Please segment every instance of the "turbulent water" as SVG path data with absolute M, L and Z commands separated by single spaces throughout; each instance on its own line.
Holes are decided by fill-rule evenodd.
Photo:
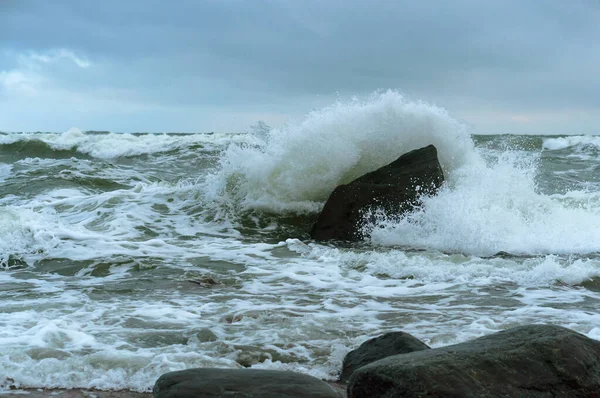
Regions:
M 392 330 L 404 330 L 434 346 L 447 345 L 525 323 L 556 323 L 600 339 L 600 136 L 478 136 L 441 109 L 389 92 L 312 111 L 301 123 L 271 130 L 260 124 L 245 134 L 135 134 L 84 133 L 74 128 L 64 133 L 2 133 L 0 142 L 0 389 L 42 387 L 148 390 L 162 372 L 193 367 L 243 367 L 295 370 L 329 380 L 337 376 L 344 354 L 368 338 Z M 357 245 L 318 244 L 306 234 L 332 188 L 392 161 L 404 152 L 430 144 L 436 145 L 447 180 L 438 196 L 423 198 L 423 207 L 404 217 L 382 215 L 363 229 L 369 238 Z

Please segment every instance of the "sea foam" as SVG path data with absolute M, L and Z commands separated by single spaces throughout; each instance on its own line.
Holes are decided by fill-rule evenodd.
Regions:
M 585 192 L 580 200 L 573 200 L 573 192 L 567 192 L 568 202 L 555 195 L 549 196 L 539 192 L 536 182 L 540 153 L 525 151 L 487 151 L 475 148 L 468 127 L 451 117 L 444 109 L 422 102 L 413 102 L 394 90 L 372 95 L 364 100 L 355 99 L 310 112 L 302 122 L 262 133 L 260 145 L 230 145 L 223 155 L 220 170 L 208 178 L 207 198 L 243 209 L 256 209 L 276 213 L 316 213 L 336 186 L 385 165 L 407 151 L 430 144 L 435 144 L 447 181 L 437 196 L 423 198 L 423 206 L 407 216 L 384 214 L 375 224 L 365 225 L 364 230 L 373 244 L 445 251 L 488 256 L 504 251 L 514 254 L 551 254 L 590 253 L 600 251 L 600 207 L 593 192 Z M 546 148 L 594 141 L 595 137 L 574 137 L 575 141 L 545 141 Z
M 573 136 L 550 138 L 545 139 L 543 143 L 543 147 L 548 150 L 559 150 L 571 147 L 584 146 L 590 146 L 596 149 L 600 149 L 600 136 L 595 136 L 587 135 L 581 136 Z
M 420 101 L 412 101 L 394 90 L 375 94 L 363 100 L 355 98 L 348 101 L 340 101 L 330 106 L 310 112 L 301 123 L 287 125 L 259 135 L 264 138 L 260 145 L 230 145 L 222 158 L 220 170 L 211 177 L 209 193 L 211 198 L 223 202 L 231 201 L 245 209 L 258 209 L 279 213 L 301 213 L 318 211 L 327 197 L 337 185 L 349 182 L 363 174 L 389 163 L 405 152 L 431 144 L 436 146 L 445 171 L 450 172 L 466 162 L 468 158 L 475 155 L 468 127 L 453 118 L 442 108 Z
M 376 223 L 367 227 L 371 234 L 371 242 L 377 244 L 446 251 L 488 256 L 501 252 L 523 255 L 552 254 L 583 254 L 600 252 L 600 205 L 597 192 L 571 191 L 563 195 L 546 195 L 538 191 L 536 181 L 538 167 L 534 155 L 507 151 L 488 164 L 466 164 L 449 174 L 449 181 L 436 196 L 423 198 L 423 207 L 406 216 L 385 215 Z
M 228 134 L 222 133 L 200 134 L 145 134 L 105 133 L 97 134 L 84 132 L 77 128 L 71 128 L 62 133 L 13 133 L 0 135 L 0 145 L 8 145 L 16 143 L 40 142 L 46 145 L 50 150 L 71 150 L 100 159 L 112 159 L 145 155 L 159 154 L 176 150 L 194 148 L 194 149 L 215 150 L 231 142 L 254 143 L 254 137 L 247 134 Z M 22 150 L 27 148 L 22 146 Z

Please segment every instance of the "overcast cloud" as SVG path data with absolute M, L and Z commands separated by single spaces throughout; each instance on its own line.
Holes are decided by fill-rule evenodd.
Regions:
M 261 119 L 274 126 L 300 117 L 313 108 L 333 102 L 337 97 L 364 96 L 378 89 L 397 89 L 416 99 L 422 99 L 444 107 L 482 133 L 600 133 L 600 2 L 593 0 L 458 0 L 454 1 L 258 0 L 175 0 L 171 2 L 155 0 L 0 0 L 0 131 L 63 131 L 70 127 L 119 131 L 238 131 Z

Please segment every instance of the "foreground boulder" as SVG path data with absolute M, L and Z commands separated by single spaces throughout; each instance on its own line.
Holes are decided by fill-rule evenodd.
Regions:
M 338 394 L 327 383 L 307 375 L 285 371 L 250 369 L 233 369 L 197 368 L 163 374 L 156 382 L 153 391 L 153 398 L 191 398 L 214 397 L 273 398 L 294 398 L 298 397 L 331 398 L 339 398 Z
M 403 332 L 391 332 L 375 338 L 368 340 L 356 349 L 348 353 L 343 360 L 343 366 L 339 381 L 346 382 L 354 371 L 368 364 L 389 356 L 430 349 L 427 345 L 411 335 Z
M 411 209 L 419 203 L 418 198 L 423 194 L 432 194 L 440 187 L 444 180 L 443 172 L 437 157 L 437 151 L 433 144 L 429 146 L 406 153 L 390 164 L 360 177 L 348 184 L 339 186 L 332 192 L 311 232 L 311 238 L 318 240 L 337 240 L 356 241 L 361 239 L 360 228 L 364 215 L 364 211 L 370 208 L 382 208 L 390 214 L 399 214 Z
M 350 378 L 348 392 L 349 398 L 404 397 L 574 397 L 600 397 L 600 342 L 568 329 L 551 325 L 528 325 L 507 330 L 456 345 L 388 357 L 358 369 Z

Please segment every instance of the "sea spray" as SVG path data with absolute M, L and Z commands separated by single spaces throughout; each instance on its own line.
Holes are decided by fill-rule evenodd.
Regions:
M 340 101 L 330 106 L 309 113 L 301 123 L 270 130 L 261 125 L 253 145 L 234 143 L 227 148 L 222 156 L 219 170 L 207 178 L 206 198 L 222 208 L 233 209 L 233 214 L 253 210 L 279 214 L 317 213 L 334 188 L 388 163 L 407 151 L 430 144 L 436 145 L 447 180 L 439 195 L 423 198 L 423 206 L 408 215 L 382 214 L 375 223 L 364 224 L 365 235 L 372 244 L 490 256 L 502 252 L 524 255 L 556 253 L 591 253 L 600 251 L 600 207 L 596 201 L 590 202 L 594 187 L 588 189 L 580 202 L 572 197 L 581 187 L 572 187 L 566 191 L 569 201 L 539 191 L 538 180 L 543 151 L 579 145 L 590 145 L 596 142 L 595 137 L 557 137 L 531 142 L 522 138 L 499 150 L 485 147 L 475 148 L 468 127 L 454 119 L 443 109 L 423 102 L 414 102 L 394 90 L 375 94 L 363 100 Z M 518 146 L 521 140 L 527 144 L 523 149 Z
M 541 145 L 559 137 L 533 136 L 474 136 L 474 150 L 467 129 L 439 109 L 401 99 L 397 93 L 383 93 L 366 100 L 347 101 L 316 112 L 300 124 L 258 134 L 110 134 L 68 133 L 0 134 L 0 161 L 4 179 L 0 187 L 0 254 L 10 268 L 0 270 L 0 392 L 17 393 L 13 388 L 91 388 L 148 391 L 162 373 L 192 367 L 239 367 L 253 359 L 252 367 L 297 371 L 336 380 L 345 353 L 370 338 L 399 327 L 435 347 L 455 343 L 524 323 L 556 323 L 595 338 L 600 338 L 600 255 L 591 252 L 598 246 L 596 231 L 600 206 L 599 161 L 592 146 L 583 143 L 552 150 Z M 339 124 L 336 134 L 321 129 L 326 138 L 308 134 L 307 144 L 320 139 L 319 145 L 310 147 L 317 159 L 327 158 L 337 147 L 326 140 L 348 132 L 359 159 L 378 159 L 386 145 L 395 145 L 393 159 L 408 149 L 401 130 L 384 129 L 385 114 L 394 126 L 416 126 L 416 108 L 438 121 L 422 124 L 423 141 L 414 146 L 435 143 L 441 153 L 448 183 L 437 197 L 424 198 L 425 206 L 405 219 L 391 219 L 377 231 L 386 242 L 375 240 L 357 245 L 322 245 L 304 238 L 306 230 L 287 222 L 296 216 L 273 212 L 299 212 L 290 200 L 277 203 L 289 187 L 268 185 L 272 170 L 260 166 L 280 150 L 297 164 L 314 162 L 309 151 L 302 152 L 302 125 L 328 126 L 317 117 L 322 113 Z M 243 200 L 246 191 L 257 197 L 264 187 L 276 190 L 263 197 L 266 211 L 256 211 Z M 242 183 L 253 174 L 256 187 L 237 184 L 219 163 L 231 163 Z M 285 156 L 276 157 L 283 175 L 300 177 L 305 166 L 289 169 Z M 387 142 L 378 146 L 367 142 L 377 138 L 368 123 L 387 134 Z M 256 155 L 257 165 L 229 153 Z M 320 204 L 325 199 L 300 197 L 297 202 Z M 243 226 L 238 221 L 254 217 L 262 222 Z M 217 284 L 208 286 L 196 283 L 211 277 Z M 336 168 L 340 181 L 353 176 L 344 174 Z M 317 187 L 325 180 L 310 175 Z M 509 253 L 553 253 L 514 256 Z M 349 117 L 353 110 L 364 117 Z M 232 186 L 220 195 L 228 181 Z
M 378 221 L 364 228 L 371 233 L 370 241 L 374 244 L 467 253 L 476 255 L 491 256 L 501 251 L 519 255 L 558 254 L 583 254 L 600 252 L 600 205 L 599 201 L 590 202 L 589 192 L 582 196 L 582 200 L 573 200 L 576 191 L 571 191 L 566 194 L 570 201 L 560 200 L 564 195 L 546 195 L 538 191 L 536 180 L 540 157 L 520 151 L 506 151 L 499 154 L 487 164 L 478 163 L 467 163 L 450 173 L 449 182 L 437 195 L 423 198 L 423 206 L 410 214 L 401 217 L 387 214 L 380 216 Z
M 412 101 L 396 91 L 387 91 L 374 94 L 365 99 L 354 98 L 348 101 L 339 101 L 330 106 L 310 112 L 301 123 L 270 130 L 265 137 L 264 130 L 259 145 L 230 145 L 222 157 L 220 170 L 211 177 L 208 191 L 210 199 L 226 204 L 234 203 L 241 209 L 258 209 L 276 213 L 304 213 L 317 212 L 337 185 L 349 182 L 365 173 L 390 163 L 405 152 L 431 144 L 437 147 L 444 170 L 450 172 L 465 163 L 471 157 L 477 157 L 467 126 L 454 119 L 443 109 L 421 101 Z

